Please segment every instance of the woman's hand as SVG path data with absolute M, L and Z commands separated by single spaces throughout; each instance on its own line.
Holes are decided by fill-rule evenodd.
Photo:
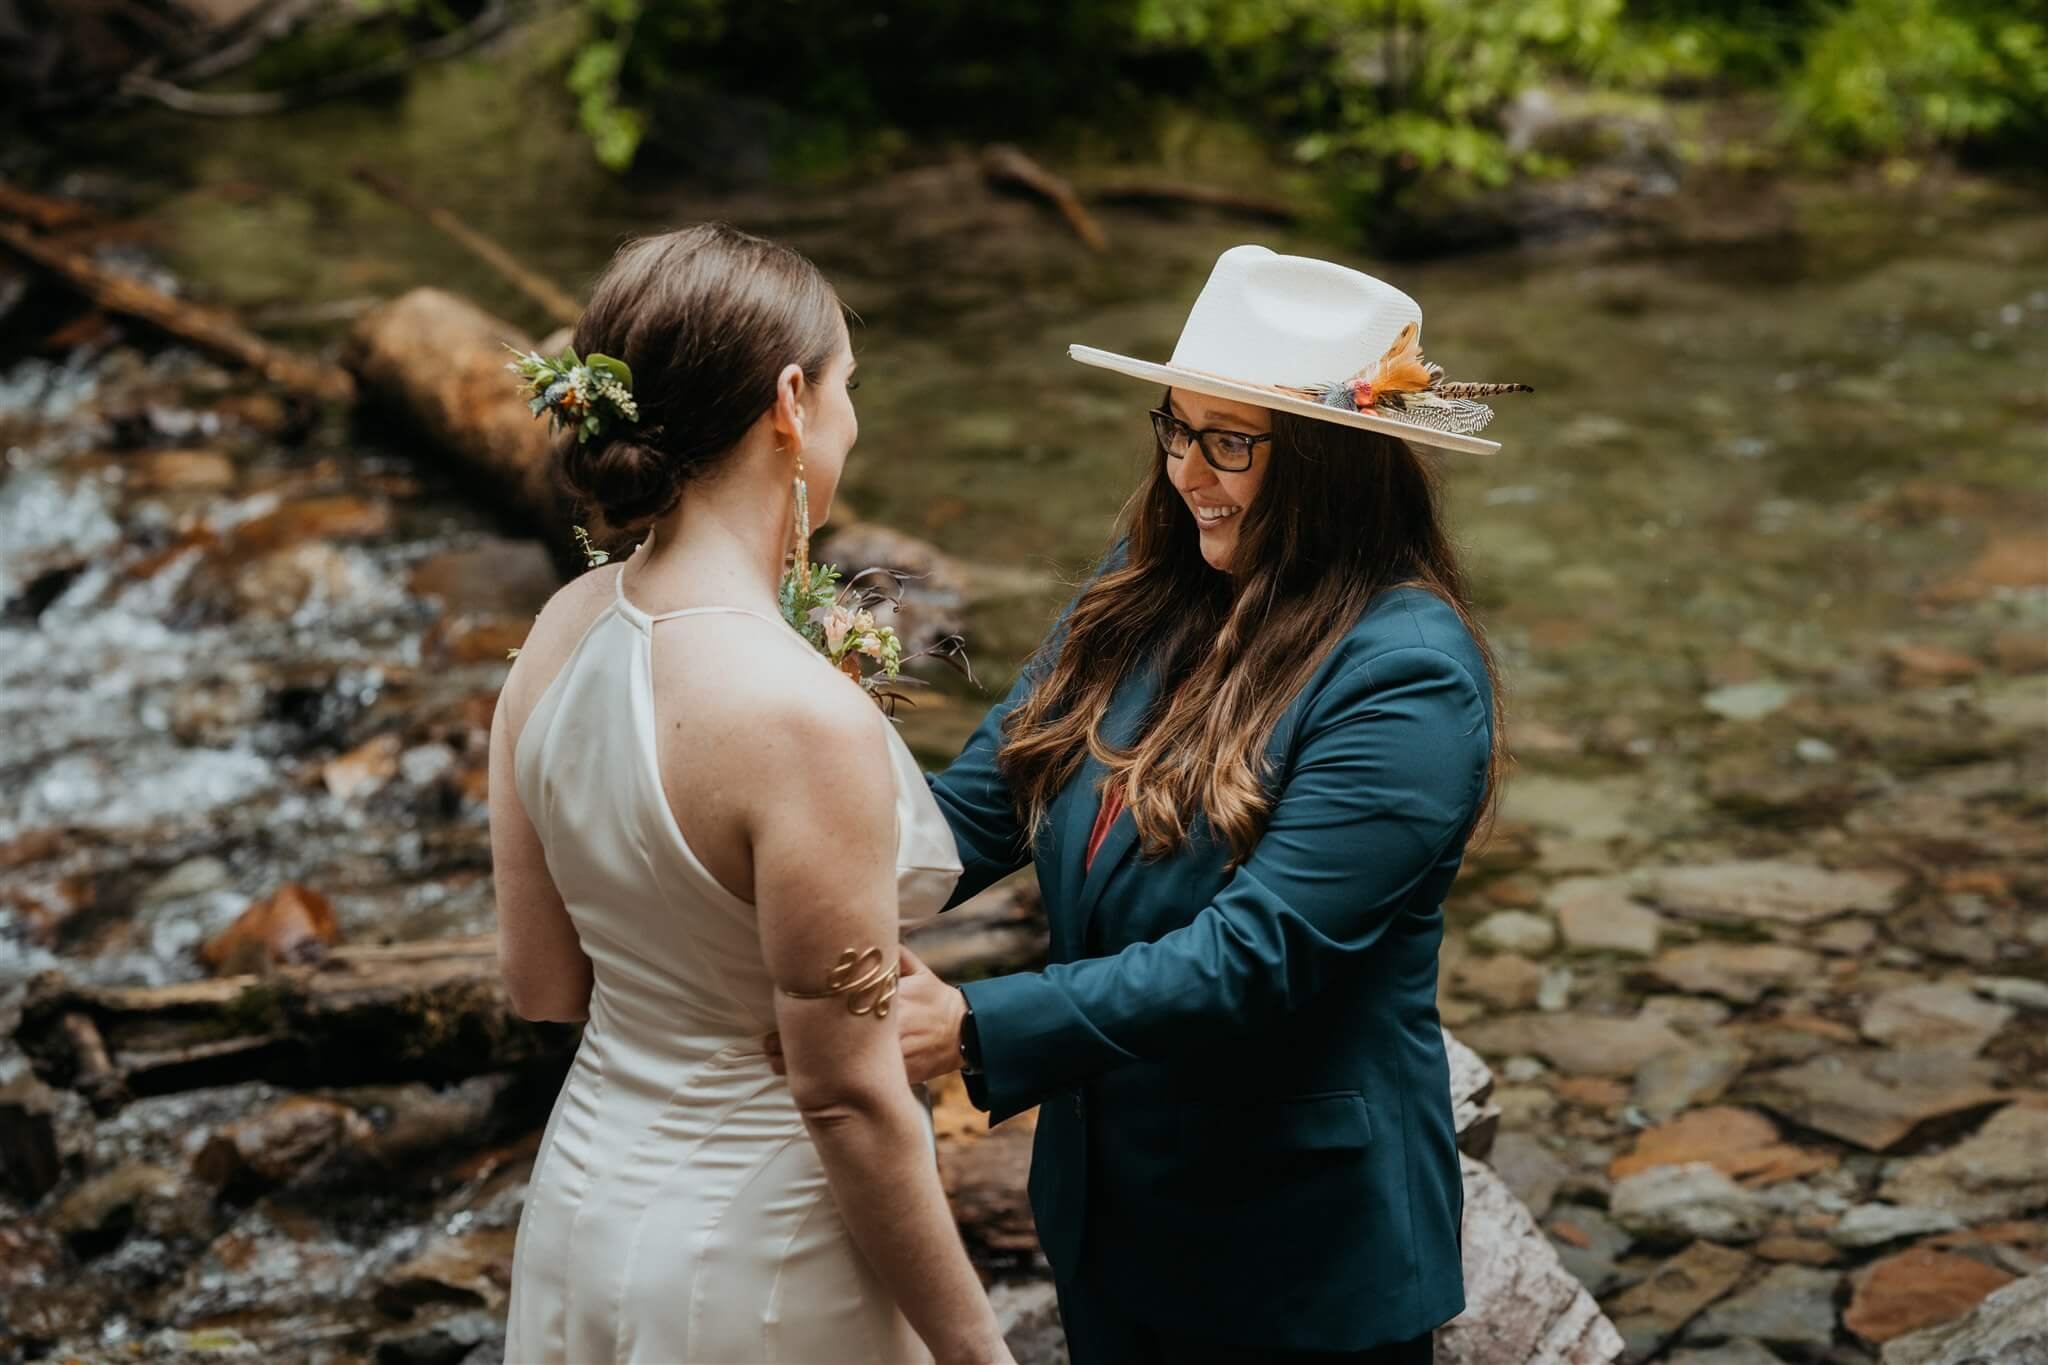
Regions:
M 963 992 L 939 979 L 908 947 L 902 947 L 899 988 L 892 1010 L 899 1018 L 900 1041 L 910 1082 L 922 1083 L 961 1068 L 960 1035 L 967 1008 Z
M 890 1012 L 898 1019 L 901 1046 L 908 1080 L 914 1085 L 960 1069 L 960 1029 L 967 1010 L 963 992 L 941 981 L 908 947 L 900 947 L 899 984 Z M 786 1074 L 779 1033 L 769 1033 L 763 1041 L 772 1069 L 778 1074 Z

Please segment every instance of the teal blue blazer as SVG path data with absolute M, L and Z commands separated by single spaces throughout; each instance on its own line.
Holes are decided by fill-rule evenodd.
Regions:
M 1091 871 L 1082 866 L 1105 771 L 1091 759 L 1055 799 L 1042 829 L 1023 830 L 996 760 L 1004 717 L 1027 696 L 1049 659 L 1041 655 L 932 784 L 966 868 L 954 905 L 1033 862 L 1051 929 L 1047 968 L 966 984 L 984 1063 L 968 1092 L 994 1123 L 1041 1105 L 1028 1190 L 1042 1246 L 1063 1285 L 1098 1267 L 1078 1291 L 1109 1293 L 1132 1316 L 1223 1342 L 1299 1350 L 1349 1351 L 1420 1336 L 1462 1312 L 1461 1184 L 1445 1050 L 1435 1004 L 1443 902 L 1481 802 L 1494 722 L 1483 657 L 1455 612 L 1431 592 L 1402 587 L 1379 594 L 1285 712 L 1267 751 L 1274 804 L 1263 838 L 1237 870 L 1200 820 L 1180 850 L 1155 862 L 1139 857 L 1128 811 L 1109 830 Z M 1159 690 L 1157 673 L 1138 672 L 1113 697 L 1103 730 L 1114 745 L 1134 740 Z

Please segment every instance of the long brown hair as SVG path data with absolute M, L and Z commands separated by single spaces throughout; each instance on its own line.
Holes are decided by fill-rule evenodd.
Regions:
M 1282 714 L 1378 592 L 1397 586 L 1419 586 L 1448 602 L 1468 628 L 1486 665 L 1495 721 L 1478 830 L 1491 828 L 1505 765 L 1501 685 L 1483 633 L 1471 611 L 1464 574 L 1440 520 L 1438 477 L 1414 450 L 1397 437 L 1273 410 L 1269 466 L 1239 533 L 1231 575 L 1214 571 L 1201 556 L 1198 531 L 1156 445 L 1151 475 L 1127 503 L 1118 521 L 1129 542 L 1125 560 L 1095 580 L 1073 605 L 1045 676 L 1007 719 L 998 761 L 1029 830 L 1038 829 L 1053 799 L 1091 753 L 1125 791 L 1147 856 L 1162 856 L 1181 845 L 1197 813 L 1231 847 L 1233 865 L 1250 855 L 1271 811 L 1263 753 Z M 1100 728 L 1112 694 L 1125 677 L 1154 660 L 1163 666 L 1162 710 L 1132 747 L 1119 750 L 1105 741 Z
M 796 362 L 813 383 L 838 349 L 842 306 L 832 286 L 809 260 L 786 246 L 721 223 L 711 222 L 630 239 L 620 247 L 596 283 L 571 340 L 580 355 L 598 353 L 624 360 L 633 373 L 638 422 L 585 443 L 562 437 L 557 448 L 557 474 L 576 498 L 600 511 L 609 529 L 627 529 L 655 520 L 674 507 L 688 484 L 717 470 L 755 421 L 775 403 L 776 379 L 784 366 Z

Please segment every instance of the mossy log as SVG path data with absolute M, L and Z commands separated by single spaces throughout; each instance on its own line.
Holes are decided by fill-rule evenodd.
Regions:
M 256 1080 L 293 1085 L 340 1085 L 412 1080 L 445 1081 L 558 1057 L 575 1045 L 575 1027 L 529 1023 L 513 1014 L 500 982 L 494 935 L 431 942 L 337 948 L 319 964 L 157 987 L 78 986 L 57 973 L 45 973 L 32 983 L 15 1036 L 46 1083 L 79 1091 L 104 1113 L 133 1097 Z

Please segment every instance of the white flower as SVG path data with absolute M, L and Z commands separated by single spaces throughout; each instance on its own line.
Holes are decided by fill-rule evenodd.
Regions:
M 860 635 L 857 646 L 859 651 L 873 657 L 880 658 L 883 643 L 879 635 L 870 631 Z
M 835 604 L 826 613 L 822 622 L 828 649 L 836 655 L 854 626 L 854 615 L 845 606 Z

